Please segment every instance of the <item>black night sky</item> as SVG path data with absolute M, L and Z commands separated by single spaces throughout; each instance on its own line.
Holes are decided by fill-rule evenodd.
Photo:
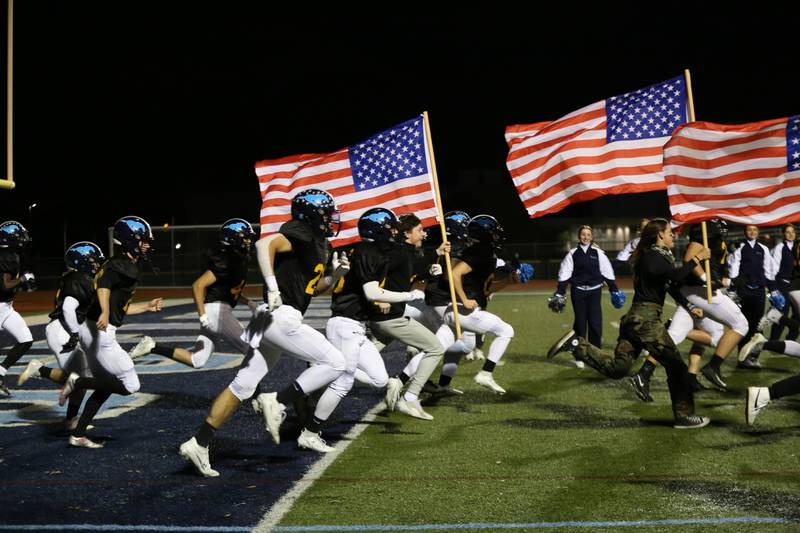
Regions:
M 643 2 L 588 8 L 578 2 L 542 11 L 542 3 L 501 4 L 433 13 L 388 4 L 350 11 L 340 6 L 326 13 L 304 3 L 295 10 L 279 9 L 268 3 L 95 2 L 25 1 L 15 3 L 15 191 L 0 191 L 0 217 L 29 224 L 41 255 L 60 256 L 65 220 L 68 242 L 89 238 L 105 245 L 105 228 L 122 215 L 139 214 L 156 226 L 172 220 L 177 224 L 216 224 L 236 215 L 257 222 L 260 202 L 253 161 L 302 153 L 332 151 L 428 110 L 446 209 L 494 213 L 508 229 L 512 241 L 535 239 L 537 222 L 528 220 L 505 171 L 504 125 L 553 119 L 595 101 L 692 70 L 698 120 L 735 123 L 800 114 L 797 17 L 789 8 L 763 2 L 740 8 L 720 3 L 695 11 L 700 3 L 668 4 Z M 570 208 L 555 217 L 666 215 L 666 194 L 611 197 Z

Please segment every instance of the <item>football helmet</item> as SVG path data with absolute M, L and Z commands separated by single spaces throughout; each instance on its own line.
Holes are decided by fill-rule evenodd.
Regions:
M 223 246 L 235 248 L 243 252 L 248 252 L 256 238 L 256 234 L 251 224 L 243 219 L 235 218 L 227 221 L 220 227 L 220 241 Z
M 490 245 L 497 250 L 501 249 L 505 239 L 504 231 L 502 227 L 496 219 L 489 215 L 482 214 L 472 218 L 468 224 L 468 236 L 475 241 L 486 245 Z
M 365 240 L 382 241 L 393 241 L 397 235 L 397 218 L 391 210 L 380 207 L 376 207 L 368 210 L 361 215 L 358 222 L 358 232 L 360 237 Z
M 708 241 L 711 242 L 722 240 L 727 236 L 728 230 L 727 222 L 721 219 L 714 218 L 706 222 Z M 689 239 L 694 242 L 703 243 L 702 234 L 702 228 L 700 223 L 692 225 L 689 232 Z
M 96 274 L 105 259 L 102 251 L 98 245 L 88 241 L 81 241 L 70 246 L 65 253 L 65 261 L 67 268 L 76 270 L 80 272 L 93 275 Z
M 16 221 L 10 220 L 0 224 L 0 248 L 9 248 L 19 250 L 29 247 L 32 241 L 28 232 L 22 224 Z
M 445 227 L 448 238 L 451 241 L 462 241 L 468 238 L 468 225 L 470 221 L 470 217 L 466 212 L 460 211 L 450 211 L 444 215 Z
M 294 196 L 291 203 L 291 214 L 293 219 L 302 221 L 311 226 L 314 231 L 327 237 L 335 237 L 339 233 L 341 226 L 340 212 L 337 208 L 333 197 L 324 190 L 316 189 L 307 189 Z
M 141 257 L 146 260 L 153 251 L 152 247 L 145 252 L 141 250 L 140 244 L 143 242 L 151 243 L 154 239 L 150 225 L 143 218 L 136 216 L 127 216 L 118 220 L 115 224 L 113 230 L 113 242 L 121 247 L 125 253 L 129 253 L 136 257 Z

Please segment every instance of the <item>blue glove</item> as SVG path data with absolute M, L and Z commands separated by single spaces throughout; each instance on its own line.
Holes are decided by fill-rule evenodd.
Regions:
M 526 283 L 531 280 L 534 276 L 534 267 L 530 264 L 524 263 L 519 266 L 517 271 L 520 283 Z
M 769 294 L 769 301 L 771 305 L 775 308 L 780 311 L 784 308 L 786 303 L 785 298 L 779 291 L 775 290 Z
M 626 301 L 626 297 L 624 293 L 618 290 L 610 293 L 611 301 L 612 305 L 617 309 L 619 309 L 623 307 Z

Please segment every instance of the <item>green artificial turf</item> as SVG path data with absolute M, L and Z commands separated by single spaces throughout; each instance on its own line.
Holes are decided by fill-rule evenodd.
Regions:
M 517 333 L 494 377 L 509 393 L 499 397 L 471 382 L 481 363 L 462 363 L 453 384 L 466 394 L 426 404 L 435 421 L 418 421 L 397 413 L 381 414 L 296 503 L 280 525 L 527 523 L 534 522 L 653 520 L 757 516 L 800 520 L 800 397 L 774 402 L 760 415 L 753 429 L 744 423 L 744 395 L 747 385 L 766 385 L 800 371 L 800 360 L 768 353 L 762 354 L 763 371 L 735 370 L 735 352 L 722 368 L 731 392 L 706 391 L 696 396 L 697 412 L 712 418 L 711 426 L 697 430 L 674 430 L 664 370 L 657 369 L 653 384 L 654 403 L 644 404 L 620 381 L 608 380 L 589 368 L 578 370 L 567 353 L 548 361 L 544 355 L 549 347 L 572 323 L 571 311 L 556 316 L 547 310 L 545 295 L 498 294 L 489 309 L 511 323 Z M 691 531 L 798 531 L 800 524 L 655 525 L 648 530 Z M 611 307 L 604 294 L 604 347 L 613 348 L 618 330 L 611 325 L 624 313 Z M 576 526 L 572 531 L 598 530 Z M 685 356 L 688 342 L 680 348 Z

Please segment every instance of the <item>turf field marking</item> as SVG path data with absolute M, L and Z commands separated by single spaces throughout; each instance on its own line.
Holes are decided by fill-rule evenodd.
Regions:
M 331 525 L 309 526 L 279 526 L 272 528 L 273 532 L 350 532 L 373 531 L 413 531 L 511 529 L 582 527 L 589 528 L 594 527 L 605 528 L 653 526 L 690 525 L 715 525 L 744 523 L 748 524 L 761 523 L 796 523 L 792 520 L 776 517 L 725 517 L 713 519 L 675 519 L 624 521 L 573 521 L 551 522 L 513 523 L 480 523 L 446 524 L 396 525 L 349 525 L 339 526 Z
M 77 531 L 151 531 L 185 533 L 200 532 L 217 533 L 215 532 L 230 533 L 250 532 L 251 528 L 247 527 L 225 526 L 181 526 L 159 525 L 128 525 L 106 524 L 50 524 L 46 525 L 0 525 L 0 531 L 39 531 L 43 530 L 54 531 L 76 530 Z
M 385 409 L 385 403 L 381 401 L 370 409 L 361 420 L 348 431 L 337 444 L 334 451 L 323 455 L 290 490 L 279 499 L 256 526 L 253 530 L 254 533 L 266 533 L 279 530 L 275 527 L 289 511 L 302 494 L 311 486 L 338 457 L 368 426 L 375 418 L 377 414 Z

